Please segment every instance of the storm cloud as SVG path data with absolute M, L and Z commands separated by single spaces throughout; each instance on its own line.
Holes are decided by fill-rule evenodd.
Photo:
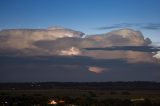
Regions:
M 68 37 L 60 38 L 56 40 L 42 40 L 35 42 L 34 41 L 34 45 L 40 48 L 46 49 L 49 50 L 53 50 L 69 48 L 73 46 L 81 49 L 86 48 L 91 48 L 96 47 L 101 48 L 105 47 L 118 46 L 146 46 L 151 43 L 151 40 L 148 38 L 145 39 L 142 34 L 141 32 L 132 30 L 130 29 L 120 29 L 122 30 L 117 30 L 109 33 L 96 35 L 91 35 L 87 36 L 84 38 L 77 38 L 73 37 L 69 38 Z
M 145 61 L 149 62 L 153 62 L 154 60 L 153 55 L 155 55 L 151 52 L 155 52 L 159 51 L 159 47 L 155 48 L 148 46 L 151 42 L 150 38 L 145 38 L 141 32 L 140 31 L 136 31 L 132 29 L 125 29 L 115 30 L 111 32 L 102 34 L 94 35 L 89 35 L 85 37 L 83 37 L 84 33 L 70 29 L 58 27 L 52 27 L 54 28 L 44 29 L 20 29 L 2 30 L 0 33 L 0 53 L 3 57 L 3 55 L 14 56 L 54 56 L 58 55 L 65 56 L 86 56 L 94 58 L 115 59 L 123 58 L 130 62 Z M 97 50 L 101 50 L 102 51 L 97 51 Z
M 84 33 L 79 31 L 76 31 L 71 29 L 58 27 L 52 27 L 54 28 L 40 29 L 9 29 L 0 31 L 0 68 L 1 66 L 0 75 L 0 79 L 2 82 L 9 81 L 48 81 L 97 81 L 120 80 L 156 80 L 160 81 L 159 76 L 154 76 L 159 74 L 160 67 L 159 58 L 159 54 L 160 48 L 158 47 L 150 46 L 151 42 L 150 38 L 145 38 L 141 32 L 131 29 L 123 29 L 115 30 L 111 32 L 107 33 L 94 35 L 90 35 L 83 37 Z M 139 72 L 143 74 L 142 76 L 136 76 Z
M 59 38 L 68 37 L 73 37 L 78 38 L 83 36 L 84 34 L 82 32 L 76 31 L 69 29 L 58 27 L 52 27 L 54 28 L 42 29 L 8 29 L 0 31 L 0 41 L 1 45 L 0 48 L 5 48 L 22 49 L 35 49 L 37 48 L 33 45 L 31 44 L 34 42 L 42 40 L 55 40 Z

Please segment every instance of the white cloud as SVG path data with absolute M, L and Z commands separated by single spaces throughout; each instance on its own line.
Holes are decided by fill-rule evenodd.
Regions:
M 142 46 L 150 44 L 151 42 L 149 38 L 145 39 L 144 38 L 143 34 L 139 31 L 131 30 L 133 29 L 129 29 L 123 28 L 125 29 L 115 30 L 108 33 L 103 34 L 99 34 L 90 36 L 86 36 L 86 38 L 93 39 L 99 43 L 101 43 L 101 47 L 102 45 L 105 46 L 107 45 L 112 46 L 130 46 L 128 45 L 133 46 Z
M 0 31 L 0 45 L 2 45 L 1 47 L 13 48 L 17 49 L 34 48 L 36 47 L 33 45 L 34 42 L 48 40 L 55 40 L 61 38 L 70 37 L 81 38 L 84 33 L 77 31 L 71 30 L 73 29 L 61 28 L 53 28 L 49 29 L 9 29 Z
M 57 51 L 57 54 L 60 55 L 65 55 L 70 56 L 77 55 L 81 55 L 81 51 L 77 48 L 76 47 L 72 47 L 64 50 L 61 50 Z
M 0 54 L 11 54 L 16 55 L 16 53 L 19 55 L 47 55 L 45 56 L 52 55 L 62 55 L 71 56 L 78 55 L 91 57 L 107 59 L 123 58 L 127 59 L 131 57 L 135 57 L 139 59 L 145 53 L 131 53 L 120 51 L 89 51 L 83 48 L 100 48 L 112 46 L 130 46 L 141 45 L 139 46 L 146 44 L 143 35 L 139 31 L 135 31 L 130 29 L 123 29 L 116 31 L 109 32 L 109 33 L 90 36 L 85 36 L 87 37 L 81 38 L 84 33 L 70 29 L 59 27 L 51 27 L 53 28 L 43 29 L 12 29 L 4 30 L 0 31 Z M 153 58 L 151 54 L 150 57 L 152 57 Z
M 157 59 L 160 59 L 160 51 L 158 51 L 153 57 Z
M 104 72 L 105 71 L 107 70 L 104 68 L 92 66 L 89 66 L 88 70 L 91 72 L 93 72 L 99 74 Z

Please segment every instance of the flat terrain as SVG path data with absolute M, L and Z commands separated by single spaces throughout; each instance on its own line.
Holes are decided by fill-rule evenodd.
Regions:
M 100 101 L 105 101 L 113 99 L 114 100 L 119 100 L 123 101 L 127 100 L 134 103 L 136 101 L 143 101 L 147 99 L 148 100 L 152 103 L 157 103 L 157 105 L 150 105 L 152 106 L 156 106 L 160 105 L 158 104 L 160 100 L 160 94 L 159 83 L 150 83 L 142 82 L 137 84 L 137 82 L 124 83 L 120 83 L 116 82 L 118 83 L 38 83 L 8 84 L 1 84 L 0 89 L 0 93 L 1 103 L 4 103 L 4 101 L 8 101 L 7 103 L 13 99 L 14 100 L 15 100 L 14 103 L 17 103 L 15 99 L 15 98 L 17 98 L 21 100 L 22 98 L 26 100 L 30 101 L 29 99 L 33 100 L 36 99 L 36 101 L 40 101 L 44 103 L 48 103 L 49 100 L 52 99 L 69 101 L 73 104 L 78 98 L 78 102 L 80 100 L 82 101 L 80 103 L 88 101 L 88 99 L 93 101 L 97 101 L 98 105 Z M 32 102 L 36 104 L 38 103 L 36 102 Z M 104 105 L 100 105 L 98 106 L 102 106 Z M 116 106 L 118 105 L 113 105 Z

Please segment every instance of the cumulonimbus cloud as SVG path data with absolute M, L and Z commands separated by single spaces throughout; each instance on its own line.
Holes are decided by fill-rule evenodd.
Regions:
M 125 46 L 123 45 L 127 46 L 131 45 L 132 46 L 138 46 L 147 45 L 151 43 L 151 40 L 148 38 L 145 39 L 143 35 L 140 31 L 136 31 L 131 29 L 121 29 L 119 30 L 115 30 L 108 33 L 98 35 L 86 36 L 86 37 L 90 39 L 94 39 L 96 41 L 103 43 L 102 45 L 117 46 L 115 45 L 120 46 Z
M 1 81 L 8 81 L 9 78 L 12 81 L 19 81 L 27 79 L 29 81 L 33 80 L 46 81 L 46 77 L 48 81 L 52 80 L 57 81 L 74 81 L 106 81 L 110 79 L 119 80 L 137 80 L 137 73 L 140 72 L 138 79 L 143 80 L 150 78 L 151 80 L 156 77 L 151 74 L 159 72 L 160 65 L 155 62 L 155 59 L 157 62 L 157 56 L 159 59 L 159 47 L 150 47 L 151 40 L 149 38 L 145 38 L 141 32 L 131 29 L 125 29 L 115 30 L 108 33 L 101 34 L 95 35 L 90 35 L 82 38 L 83 32 L 75 31 L 67 28 L 55 27 L 57 28 L 41 29 L 21 29 L 1 30 L 0 33 L 0 77 Z M 157 54 L 150 53 L 155 51 Z M 144 76 L 142 79 L 142 72 Z M 11 72 L 13 74 L 7 74 Z M 96 72 L 98 74 L 92 74 Z M 147 76 L 151 75 L 151 78 Z
M 96 58 L 124 58 L 126 59 L 133 58 L 128 61 L 134 60 L 135 61 L 137 57 L 143 57 L 143 59 L 138 59 L 138 61 L 141 60 L 151 60 L 149 59 L 154 57 L 150 56 L 150 53 L 144 53 L 144 49 L 143 51 L 135 51 L 140 49 L 131 48 L 136 46 L 143 47 L 148 46 L 151 42 L 152 41 L 148 38 L 144 38 L 143 34 L 139 31 L 136 31 L 132 29 L 123 29 L 117 30 L 107 33 L 95 35 L 90 35 L 82 38 L 83 32 L 75 31 L 71 29 L 56 27 L 57 28 L 41 29 L 18 29 L 4 30 L 0 31 L 0 55 L 24 55 L 31 56 L 29 55 L 40 56 L 51 56 L 55 55 L 78 56 L 78 55 L 82 56 L 86 56 Z M 84 49 L 87 48 L 105 48 L 116 47 L 118 46 L 124 47 L 126 48 L 122 48 L 117 52 L 118 49 L 114 51 L 112 50 L 108 51 L 95 51 L 97 50 L 91 51 Z M 127 45 L 130 48 L 126 50 Z M 132 52 L 128 50 L 132 49 Z
M 31 44 L 34 42 L 42 40 L 55 40 L 59 38 L 68 37 L 75 37 L 79 38 L 83 36 L 84 34 L 84 33 L 70 29 L 57 27 L 52 27 L 54 28 L 42 29 L 8 29 L 0 31 L 0 42 L 2 46 L 0 47 L 4 48 L 2 47 L 14 48 L 14 47 L 18 49 L 31 48 L 35 48 L 35 46 Z

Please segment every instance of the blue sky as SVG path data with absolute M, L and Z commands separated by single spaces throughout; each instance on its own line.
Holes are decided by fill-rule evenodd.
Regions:
M 122 23 L 133 24 L 131 27 L 142 31 L 146 37 L 150 37 L 153 41 L 160 41 L 159 35 L 160 33 L 160 27 L 159 29 L 160 23 L 160 0 L 0 0 L 0 29 L 13 28 L 46 28 L 52 26 L 61 26 L 74 29 L 79 30 L 88 34 L 104 33 L 115 29 L 105 29 L 101 30 L 98 28 L 107 26 L 113 26 L 116 24 L 124 24 Z M 159 27 L 154 29 L 141 28 L 136 26 L 135 24 L 157 24 L 153 26 Z

